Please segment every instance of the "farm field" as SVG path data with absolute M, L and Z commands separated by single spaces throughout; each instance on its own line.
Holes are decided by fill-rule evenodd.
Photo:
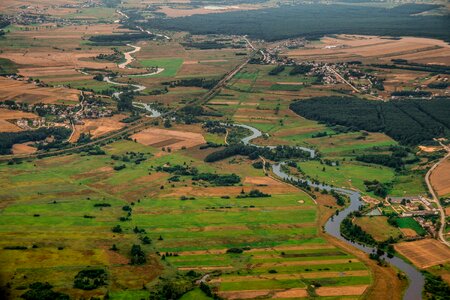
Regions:
M 19 111 L 15 111 L 7 109 L 1 108 L 0 109 L 0 132 L 15 132 L 23 130 L 15 124 L 14 125 L 14 120 L 25 118 L 30 119 L 37 119 L 38 117 L 36 114 Z
M 450 49 L 445 23 L 450 6 L 442 3 L 303 3 L 288 0 L 86 0 L 0 0 L 0 153 L 0 225 L 0 299 L 131 299 L 231 300 L 250 299 L 365 299 L 422 300 L 446 299 L 450 281 L 450 250 L 441 242 L 438 204 L 431 201 L 424 177 L 429 168 L 444 155 L 450 135 L 448 112 Z M 434 170 L 431 180 L 449 220 L 449 160 Z M 370 245 L 371 251 L 360 249 L 348 241 Z M 450 235 L 450 226 L 443 224 L 444 238 Z M 252 132 L 259 137 L 243 143 Z M 308 181 L 291 180 L 287 175 Z M 405 261 L 403 266 L 392 255 Z
M 82 133 L 86 134 L 90 134 L 94 138 L 96 138 L 103 135 L 111 132 L 116 131 L 124 127 L 127 124 L 120 122 L 127 116 L 122 114 L 123 115 L 119 114 L 109 118 L 105 118 L 91 119 L 85 120 L 83 125 L 75 125 L 75 129 L 73 134 L 69 142 L 76 142 L 79 138 Z
M 69 104 L 77 103 L 80 92 L 74 89 L 60 88 L 46 88 L 38 87 L 33 83 L 28 83 L 21 81 L 0 77 L 0 88 L 3 92 L 0 96 L 0 101 L 15 99 L 16 101 L 30 104 L 41 103 L 60 103 L 65 101 Z
M 292 57 L 304 60 L 319 59 L 323 61 L 349 60 L 382 61 L 388 62 L 392 59 L 405 59 L 419 63 L 432 63 L 436 64 L 448 62 L 447 60 L 450 53 L 450 47 L 444 42 L 439 40 L 424 38 L 408 37 L 404 37 L 397 39 L 391 39 L 384 37 L 342 34 L 344 35 L 329 36 L 322 38 L 319 43 L 312 44 L 309 48 L 290 50 L 286 54 Z
M 381 216 L 367 216 L 365 217 L 357 218 L 355 224 L 360 226 L 364 231 L 372 235 L 376 241 L 383 242 L 391 237 L 395 239 L 399 237 L 403 233 L 399 229 L 392 226 L 387 223 L 387 217 Z
M 412 242 L 405 242 L 395 245 L 396 250 L 413 262 L 417 267 L 422 268 L 428 268 L 440 264 L 442 265 L 450 261 L 450 250 L 444 245 L 437 241 L 433 239 L 426 239 Z
M 299 75 L 295 76 L 289 75 L 291 68 L 287 66 L 283 71 L 276 75 L 267 75 L 273 66 L 248 65 L 232 79 L 225 89 L 208 102 L 209 107 L 222 113 L 226 119 L 256 127 L 268 136 L 262 138 L 258 138 L 254 142 L 261 145 L 281 145 L 304 146 L 316 149 L 323 159 L 339 162 L 339 166 L 329 166 L 323 165 L 318 161 L 298 162 L 299 167 L 308 177 L 340 187 L 356 188 L 366 194 L 366 187 L 363 180 L 386 182 L 393 182 L 390 191 L 394 195 L 410 195 L 425 194 L 426 190 L 423 183 L 423 175 L 416 172 L 406 175 L 397 174 L 394 169 L 379 165 L 360 162 L 355 160 L 356 156 L 381 149 L 399 145 L 396 141 L 382 133 L 373 133 L 357 131 L 343 133 L 317 122 L 303 118 L 289 110 L 289 103 L 295 99 L 333 93 L 322 85 L 309 85 L 315 80 L 307 76 Z M 271 88 L 280 81 L 285 85 L 298 84 L 306 84 L 306 87 L 297 91 L 285 91 L 281 94 Z M 369 191 L 370 196 L 376 196 Z
M 168 162 L 172 164 L 187 162 L 203 170 L 223 171 L 221 163 L 204 166 L 187 151 L 181 150 L 168 156 L 153 156 L 159 150 L 130 141 L 122 141 L 105 146 L 106 155 L 93 156 L 75 155 L 41 159 L 35 162 L 11 166 L 0 165 L 0 182 L 9 188 L 1 191 L 2 207 L 0 222 L 0 233 L 3 237 L 0 243 L 2 278 L 17 287 L 40 279 L 48 281 L 59 291 L 73 295 L 93 296 L 103 293 L 104 289 L 85 292 L 72 288 L 72 281 L 77 272 L 90 266 L 107 268 L 110 277 L 108 287 L 113 299 L 131 299 L 146 292 L 138 292 L 144 282 L 149 282 L 161 274 L 163 269 L 172 269 L 184 272 L 191 270 L 203 273 L 221 269 L 222 275 L 212 280 L 221 295 L 231 299 L 252 293 L 260 295 L 276 294 L 278 299 L 287 293 L 308 296 L 307 286 L 318 281 L 322 287 L 316 290 L 318 294 L 349 295 L 360 296 L 372 282 L 370 272 L 365 265 L 352 255 L 337 248 L 318 236 L 317 209 L 310 197 L 301 191 L 286 187 L 279 189 L 275 188 L 284 184 L 256 177 L 247 177 L 242 187 L 228 188 L 210 186 L 198 187 L 193 186 L 192 191 L 203 190 L 203 195 L 196 193 L 181 193 L 183 186 L 189 179 L 167 185 L 169 174 L 153 171 L 155 167 Z M 128 264 L 130 244 L 139 242 L 139 235 L 133 232 L 135 226 L 144 230 L 153 243 L 143 246 L 147 254 L 148 263 L 136 267 Z M 135 152 L 148 153 L 149 159 L 137 165 L 131 162 L 125 163 L 127 167 L 120 171 L 113 171 L 114 162 L 109 156 L 126 154 L 131 145 Z M 261 191 L 271 191 L 273 197 L 241 199 L 236 198 L 241 189 L 256 188 L 263 181 L 267 186 Z M 121 222 L 117 219 L 125 214 L 121 207 L 132 204 L 131 221 Z M 247 249 L 241 254 L 227 253 L 227 249 L 235 247 Z M 254 174 L 243 167 L 235 166 L 239 174 Z M 27 250 L 7 250 L 3 248 L 13 246 L 26 246 Z M 118 223 L 124 231 L 119 234 L 110 231 Z M 194 200 L 180 200 L 180 195 L 195 196 Z M 10 277 L 19 268 L 24 277 Z M 43 278 L 41 271 L 44 266 L 49 270 Z M 106 207 L 94 207 L 99 203 L 110 204 Z M 119 292 L 125 283 L 129 291 Z M 117 245 L 118 251 L 109 250 L 113 244 Z M 158 188 L 164 184 L 164 191 Z M 21 235 L 12 234 L 21 231 Z
M 450 166 L 450 159 L 447 159 L 436 168 L 432 174 L 430 178 L 432 185 L 436 192 L 439 196 L 445 196 L 450 194 L 450 174 L 449 170 Z
M 144 67 L 153 67 L 164 68 L 163 72 L 152 77 L 174 77 L 176 76 L 179 69 L 183 63 L 183 61 L 180 57 L 180 59 L 164 59 L 144 60 L 140 61 L 140 64 Z
M 399 228 L 406 228 L 414 230 L 417 234 L 422 235 L 426 233 L 425 230 L 412 218 L 408 217 L 406 218 L 401 218 L 397 220 L 397 225 L 398 223 Z

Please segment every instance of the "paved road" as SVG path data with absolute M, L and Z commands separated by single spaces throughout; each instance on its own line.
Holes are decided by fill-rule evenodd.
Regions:
M 430 177 L 432 173 L 436 168 L 438 166 L 447 159 L 450 158 L 450 146 L 444 144 L 440 142 L 440 143 L 444 148 L 447 152 L 447 155 L 446 155 L 430 168 L 425 177 L 425 180 L 431 195 L 433 199 L 437 205 L 440 212 L 440 219 L 441 225 L 439 229 L 438 230 L 438 237 L 440 241 L 450 247 L 450 246 L 449 242 L 447 242 L 444 236 L 444 232 L 446 223 L 446 219 L 445 212 L 444 210 L 430 181 Z

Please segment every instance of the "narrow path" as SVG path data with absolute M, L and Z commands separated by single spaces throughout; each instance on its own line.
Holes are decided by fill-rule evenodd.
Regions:
M 440 241 L 449 247 L 450 247 L 450 246 L 449 242 L 445 239 L 444 235 L 444 231 L 446 226 L 446 219 L 445 212 L 433 187 L 430 181 L 430 177 L 433 171 L 443 162 L 447 159 L 450 158 L 450 146 L 446 145 L 441 142 L 439 142 L 447 152 L 447 154 L 431 167 L 428 171 L 425 177 L 425 181 L 434 201 L 437 205 L 440 212 L 440 227 L 438 230 L 438 237 Z

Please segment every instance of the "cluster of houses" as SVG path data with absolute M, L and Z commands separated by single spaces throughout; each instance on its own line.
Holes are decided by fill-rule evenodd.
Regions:
M 427 217 L 434 216 L 439 216 L 439 210 L 435 208 L 430 200 L 425 197 L 418 195 L 420 196 L 414 196 L 396 197 L 388 196 L 385 200 L 389 202 L 392 208 L 398 213 L 400 217 L 413 217 L 420 225 L 423 228 L 433 235 L 437 234 L 436 227 L 433 221 Z
M 429 215 L 439 215 L 439 210 L 433 206 L 431 202 L 426 198 L 422 196 L 395 197 L 388 196 L 386 199 L 392 206 L 395 211 L 402 217 L 428 216 Z

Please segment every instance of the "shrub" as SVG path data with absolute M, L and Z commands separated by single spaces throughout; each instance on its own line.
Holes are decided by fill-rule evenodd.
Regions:
M 74 288 L 76 288 L 86 290 L 92 290 L 97 288 L 101 286 L 107 285 L 107 274 L 105 270 L 103 269 L 86 269 L 88 270 L 83 270 L 78 273 L 75 277 L 74 284 Z
M 226 253 L 236 254 L 240 254 L 244 252 L 245 251 L 241 248 L 231 248 L 227 249 Z
M 21 299 L 22 298 L 26 300 L 68 300 L 70 299 L 68 295 L 61 293 L 53 291 L 52 290 L 53 286 L 48 283 L 35 282 L 35 283 L 30 284 L 29 288 L 30 288 L 28 291 L 21 295 Z

